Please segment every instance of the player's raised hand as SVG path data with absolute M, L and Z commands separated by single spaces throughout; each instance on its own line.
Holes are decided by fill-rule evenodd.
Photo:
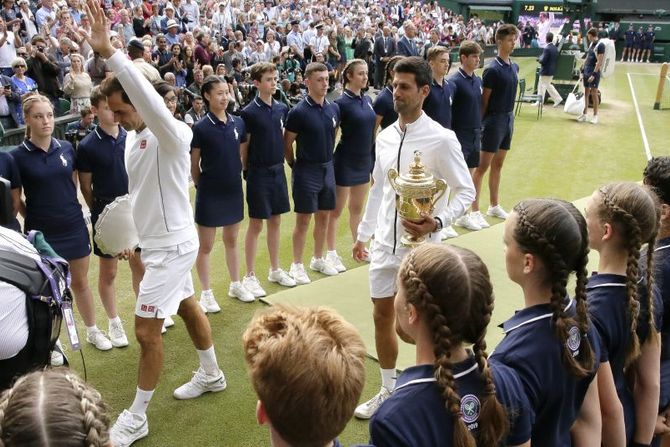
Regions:
M 91 26 L 90 35 L 83 30 L 79 30 L 80 34 L 85 37 L 95 52 L 99 53 L 102 57 L 107 58 L 111 56 L 115 51 L 110 41 L 108 21 L 106 16 L 98 1 L 94 0 L 87 0 L 86 8 Z

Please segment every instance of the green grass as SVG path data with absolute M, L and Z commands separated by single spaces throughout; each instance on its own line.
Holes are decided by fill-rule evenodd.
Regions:
M 601 83 L 604 103 L 600 114 L 601 124 L 577 123 L 561 110 L 545 107 L 543 120 L 536 121 L 534 108 L 526 104 L 516 121 L 512 149 L 507 158 L 501 188 L 503 204 L 507 209 L 525 197 L 550 196 L 573 200 L 590 194 L 598 185 L 615 180 L 639 180 L 646 161 L 641 136 L 632 101 L 626 70 L 637 73 L 658 73 L 658 66 L 625 64 L 618 66 L 616 76 Z M 268 430 L 255 424 L 255 396 L 248 379 L 241 350 L 241 335 L 253 313 L 266 307 L 263 303 L 244 304 L 227 297 L 228 277 L 224 262 L 222 242 L 218 240 L 212 256 L 212 285 L 222 309 L 221 313 L 209 316 L 219 362 L 227 377 L 229 389 L 221 393 L 186 402 L 177 401 L 171 397 L 173 389 L 188 380 L 197 366 L 197 358 L 181 320 L 164 336 L 165 364 L 160 382 L 149 408 L 150 436 L 136 445 L 141 446 L 250 446 L 269 445 Z M 127 265 L 121 264 L 117 281 L 118 305 L 132 344 L 128 348 L 102 353 L 88 347 L 84 348 L 88 379 L 101 392 L 111 408 L 113 417 L 132 402 L 135 391 L 139 351 L 132 334 L 134 302 Z M 631 75 L 652 152 L 656 155 L 668 154 L 667 131 L 670 111 L 652 111 L 657 82 L 655 76 Z M 281 245 L 281 264 L 288 269 L 291 255 L 291 237 L 294 221 L 292 213 L 283 217 Z M 362 443 L 368 439 L 367 422 L 351 421 L 340 438 L 345 444 Z M 356 266 L 349 255 L 351 244 L 345 210 L 338 233 L 338 249 L 349 269 Z M 267 291 L 272 294 L 281 288 L 265 281 L 268 261 L 264 233 L 260 240 L 256 272 Z M 370 359 L 366 362 L 367 380 L 363 398 L 371 396 L 381 386 L 377 364 Z M 519 59 L 522 74 L 532 86 L 535 61 Z M 72 367 L 83 374 L 82 362 L 78 354 L 69 353 Z M 90 279 L 93 289 L 97 281 L 97 261 L 92 257 Z M 97 305 L 98 325 L 106 327 L 103 306 Z M 247 221 L 242 224 L 239 241 L 241 253 Z M 313 247 L 309 237 L 305 253 L 306 263 Z M 482 206 L 488 206 L 488 193 L 484 190 Z M 369 312 L 371 308 L 367 301 L 360 311 Z M 498 300 L 511 300 L 519 297 L 497 296 Z M 312 279 L 318 279 L 320 275 L 310 272 Z M 197 275 L 193 272 L 197 288 Z

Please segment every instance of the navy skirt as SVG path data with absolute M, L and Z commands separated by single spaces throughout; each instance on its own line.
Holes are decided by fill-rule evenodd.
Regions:
M 242 221 L 244 216 L 244 197 L 240 178 L 239 183 L 223 185 L 222 184 L 212 185 L 201 181 L 198 186 L 195 202 L 195 222 L 199 225 L 207 227 L 219 227 L 231 225 Z
M 82 217 L 68 225 L 59 224 L 59 226 L 34 224 L 28 219 L 25 226 L 27 232 L 31 230 L 38 230 L 42 232 L 46 240 L 56 253 L 64 259 L 69 261 L 89 256 L 91 252 L 91 245 L 89 232 L 82 215 Z
M 349 187 L 369 183 L 374 159 L 370 156 L 364 157 L 352 157 L 340 151 L 335 151 L 333 158 L 336 185 Z

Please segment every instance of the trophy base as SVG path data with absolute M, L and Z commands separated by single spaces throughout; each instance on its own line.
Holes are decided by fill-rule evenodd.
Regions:
M 426 240 L 425 236 L 424 236 L 417 238 L 407 235 L 403 235 L 400 242 L 403 246 L 413 248 L 423 244 L 427 241 Z

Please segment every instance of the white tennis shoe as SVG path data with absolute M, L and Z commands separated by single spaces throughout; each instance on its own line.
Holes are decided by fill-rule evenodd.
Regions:
M 219 392 L 224 390 L 227 386 L 226 380 L 223 373 L 220 369 L 217 375 L 212 376 L 207 374 L 202 367 L 199 367 L 190 381 L 176 389 L 173 393 L 173 395 L 176 399 L 183 400 L 190 399 L 198 397 L 207 392 Z

